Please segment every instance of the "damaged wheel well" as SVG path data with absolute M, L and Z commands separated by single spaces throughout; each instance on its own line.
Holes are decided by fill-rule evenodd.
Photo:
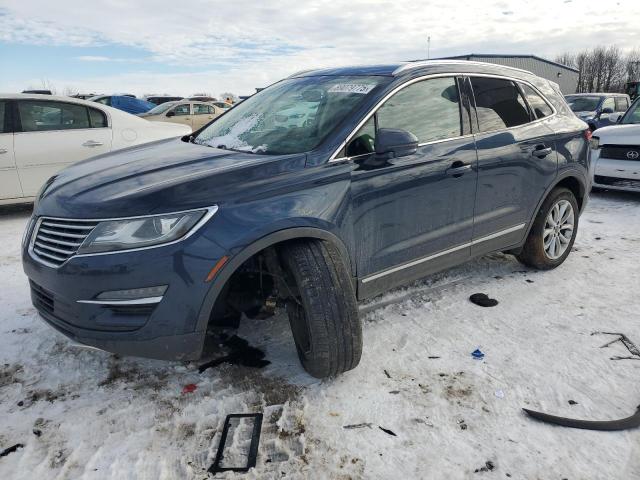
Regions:
M 351 266 L 347 250 L 339 239 L 328 232 L 320 231 L 322 233 L 309 236 L 293 236 L 291 231 L 284 235 L 280 234 L 274 242 L 259 241 L 235 256 L 219 277 L 213 280 L 214 284 L 213 290 L 214 300 L 209 310 L 207 322 L 208 328 L 223 327 L 236 327 L 243 312 L 248 318 L 265 318 L 272 315 L 277 303 L 293 295 L 292 289 L 295 288 L 287 277 L 281 258 L 281 250 L 287 243 L 309 240 L 323 240 L 334 244 L 340 252 L 347 269 L 351 271 Z M 264 248 L 255 248 L 264 244 Z

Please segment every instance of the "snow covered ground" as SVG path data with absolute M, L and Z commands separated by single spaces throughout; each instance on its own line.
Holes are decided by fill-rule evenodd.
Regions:
M 298 364 L 285 316 L 243 324 L 238 334 L 266 352 L 271 364 L 263 369 L 224 365 L 198 373 L 196 365 L 114 357 L 108 353 L 79 349 L 39 320 L 31 305 L 19 255 L 20 239 L 28 211 L 3 212 L 0 228 L 0 451 L 20 442 L 25 447 L 0 458 L 0 479 L 205 479 L 216 450 L 225 416 L 230 413 L 265 412 L 257 468 L 246 474 L 217 474 L 216 478 L 311 478 L 315 479 L 404 478 L 464 479 L 475 478 L 626 480 L 640 478 L 640 431 L 596 432 L 555 427 L 528 419 L 520 410 L 525 407 L 577 418 L 610 419 L 631 416 L 640 402 L 640 361 L 609 359 L 629 352 L 619 343 L 600 349 L 611 337 L 590 334 L 595 331 L 624 332 L 640 346 L 640 196 L 600 192 L 594 196 L 582 219 L 575 250 L 562 267 L 550 272 L 529 271 L 508 255 L 491 255 L 385 296 L 383 300 L 410 294 L 402 300 L 374 310 L 364 315 L 364 353 L 360 367 L 334 380 L 321 382 L 307 377 Z M 483 291 L 501 302 L 495 308 L 481 308 L 467 301 L 470 294 Z M 473 359 L 470 353 L 478 347 L 487 355 L 482 361 Z M 233 437 L 232 451 L 241 452 L 241 438 Z M 181 393 L 186 384 L 198 385 L 193 393 Z

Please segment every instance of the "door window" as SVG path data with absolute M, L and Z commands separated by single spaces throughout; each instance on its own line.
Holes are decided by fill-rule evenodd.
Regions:
M 98 110 L 93 108 L 88 108 L 90 118 L 91 128 L 103 128 L 108 126 L 107 123 L 106 115 L 102 112 Z
M 213 107 L 203 104 L 193 104 L 194 115 L 208 114 L 212 114 L 213 112 Z
M 190 108 L 189 104 L 183 104 L 176 106 L 173 110 L 173 111 L 176 116 L 180 116 L 189 115 L 190 113 Z
M 18 106 L 22 128 L 23 132 L 77 129 L 83 129 L 90 128 L 88 109 L 85 106 L 60 102 L 23 100 L 18 102 Z
M 553 110 L 547 103 L 534 89 L 527 85 L 521 84 L 524 93 L 526 98 L 537 119 L 545 118 L 553 114 Z
M 377 128 L 383 128 L 402 129 L 413 133 L 421 144 L 422 143 L 461 136 L 460 103 L 455 77 L 444 77 L 420 81 L 401 90 L 388 100 L 377 112 Z
M 607 109 L 608 108 L 612 110 L 610 111 L 615 111 L 615 101 L 613 97 L 608 97 L 603 102 L 601 110 Z
M 480 131 L 485 132 L 493 131 L 525 124 L 531 121 L 528 109 L 516 85 L 511 81 L 502 79 L 479 77 L 472 77 L 471 81 L 475 98 L 479 127 Z
M 628 108 L 628 102 L 627 98 L 623 97 L 616 97 L 615 100 L 615 112 L 625 112 Z

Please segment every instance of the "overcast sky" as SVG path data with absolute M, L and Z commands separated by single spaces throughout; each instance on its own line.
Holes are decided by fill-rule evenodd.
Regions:
M 91 92 L 169 93 L 183 95 L 206 92 L 216 95 L 227 91 L 246 94 L 299 70 L 316 67 L 393 62 L 427 57 L 427 37 L 431 36 L 431 58 L 469 53 L 510 53 L 533 54 L 553 59 L 558 52 L 579 50 L 599 44 L 615 44 L 624 49 L 640 47 L 640 28 L 638 24 L 638 0 L 540 0 L 510 1 L 478 0 L 466 3 L 447 0 L 425 1 L 295 0 L 235 0 L 215 1 L 193 0 L 117 0 L 99 1 L 73 0 L 0 0 L 0 92 L 14 92 L 42 86 L 44 80 L 62 94 L 67 89 Z

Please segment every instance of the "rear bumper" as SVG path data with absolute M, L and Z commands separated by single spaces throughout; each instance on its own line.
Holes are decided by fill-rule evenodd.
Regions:
M 23 249 L 23 268 L 30 281 L 32 302 L 45 322 L 74 341 L 118 354 L 169 360 L 192 360 L 201 357 L 207 325 L 201 321 L 203 301 L 212 285 L 204 281 L 210 269 L 224 254 L 221 248 L 201 235 L 196 234 L 183 242 L 135 252 L 73 257 L 57 268 L 45 265 L 30 255 L 27 248 Z M 158 303 L 142 305 L 110 305 L 102 303 L 83 303 L 89 300 L 94 301 L 99 294 L 107 291 L 150 287 L 167 285 L 166 292 Z

